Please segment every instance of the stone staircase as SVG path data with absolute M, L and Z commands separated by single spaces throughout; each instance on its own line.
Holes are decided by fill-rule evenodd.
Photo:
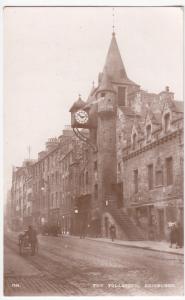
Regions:
M 121 228 L 126 236 L 128 240 L 133 241 L 146 240 L 146 237 L 144 233 L 141 228 L 140 228 L 136 225 L 134 223 L 130 218 L 127 213 L 124 212 L 121 208 L 117 208 L 115 203 L 110 203 L 108 207 L 106 209 L 107 212 L 111 214 L 115 221 Z

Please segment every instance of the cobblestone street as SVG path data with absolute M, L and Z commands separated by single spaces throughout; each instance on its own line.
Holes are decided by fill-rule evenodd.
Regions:
M 183 256 L 133 248 L 129 248 L 109 243 L 104 243 L 87 239 L 80 239 L 76 237 L 57 237 L 39 236 L 39 253 L 33 257 L 28 253 L 23 254 L 21 258 L 19 254 L 17 242 L 17 236 L 9 233 L 5 237 L 5 265 L 4 294 L 8 296 L 11 295 L 61 295 L 65 296 L 74 295 L 141 295 L 183 295 Z

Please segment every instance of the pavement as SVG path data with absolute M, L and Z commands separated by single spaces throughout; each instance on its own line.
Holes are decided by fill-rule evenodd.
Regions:
M 166 241 L 148 241 L 150 240 L 135 241 L 117 240 L 117 239 L 113 242 L 108 238 L 100 238 L 85 237 L 85 239 L 95 240 L 96 241 L 104 243 L 112 243 L 121 246 L 135 248 L 141 248 L 147 250 L 162 252 L 168 253 L 171 254 L 184 255 L 184 248 L 176 248 L 174 244 L 171 249 L 170 247 L 170 243 Z M 63 236 L 67 238 L 68 236 L 72 238 L 79 238 L 79 236 L 67 235 L 65 235 Z M 10 234 L 10 232 L 15 235 L 15 234 L 18 235 L 17 233 L 9 231 Z
M 184 248 L 176 248 L 174 244 L 170 249 L 169 242 L 165 241 L 150 241 L 146 240 L 142 241 L 132 241 L 118 240 L 114 240 L 114 242 L 107 238 L 96 238 L 86 237 L 86 239 L 94 240 L 105 243 L 113 243 L 120 246 L 135 248 L 140 248 L 153 251 L 164 252 L 171 254 L 185 255 L 184 254 Z M 69 237 L 78 238 L 80 237 L 78 237 L 69 235 L 71 236 Z
M 109 239 L 99 238 L 95 239 L 88 237 L 81 239 L 77 236 L 67 236 L 63 237 L 43 236 L 39 235 L 39 251 L 36 256 L 32 256 L 26 252 L 20 257 L 17 242 L 17 237 L 18 233 L 12 232 L 6 232 L 4 242 L 4 294 L 7 296 L 114 296 L 162 296 L 183 295 L 183 255 L 169 254 L 161 250 L 153 252 L 151 248 L 147 248 L 148 241 L 116 241 L 112 243 Z M 170 251 L 180 251 L 174 248 Z M 145 246 L 146 251 L 141 248 Z M 151 242 L 155 244 L 161 242 Z

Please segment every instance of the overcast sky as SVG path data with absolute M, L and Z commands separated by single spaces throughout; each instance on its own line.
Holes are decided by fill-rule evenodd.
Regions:
M 11 179 L 11 171 L 12 165 L 20 166 L 23 160 L 28 157 L 27 146 L 31 145 L 31 158 L 36 158 L 38 152 L 44 150 L 46 140 L 50 137 L 60 136 L 65 124 L 70 124 L 70 116 L 69 109 L 80 93 L 85 101 L 90 91 L 93 79 L 97 83 L 98 73 L 102 71 L 111 38 L 112 28 L 112 8 L 93 8 L 31 7 L 12 7 L 4 9 L 4 66 L 5 74 L 4 78 L 5 140 L 5 182 L 6 188 Z M 175 94 L 176 100 L 183 100 L 183 39 L 183 16 L 181 8 L 125 8 L 115 8 L 115 28 L 117 41 L 128 76 L 132 80 L 141 85 L 143 89 L 158 93 L 168 85 Z

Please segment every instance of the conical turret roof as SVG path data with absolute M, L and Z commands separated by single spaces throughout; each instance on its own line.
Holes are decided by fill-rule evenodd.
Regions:
M 74 103 L 70 109 L 69 111 L 71 112 L 78 109 L 83 108 L 86 104 L 81 98 L 80 94 L 79 97 L 77 101 L 75 102 Z
M 106 69 L 107 74 L 112 81 L 119 82 L 123 80 L 124 79 L 128 79 L 124 65 L 121 57 L 119 49 L 117 43 L 115 35 L 115 33 L 113 33 L 110 45 L 106 59 L 106 60 L 103 72 L 104 73 Z
M 121 56 L 116 39 L 115 34 L 113 31 L 111 41 L 107 55 L 106 60 L 103 71 L 103 73 L 107 72 L 106 73 L 110 81 L 111 80 L 113 82 L 127 84 L 132 84 L 137 85 L 127 77 L 126 69 L 125 69 Z

